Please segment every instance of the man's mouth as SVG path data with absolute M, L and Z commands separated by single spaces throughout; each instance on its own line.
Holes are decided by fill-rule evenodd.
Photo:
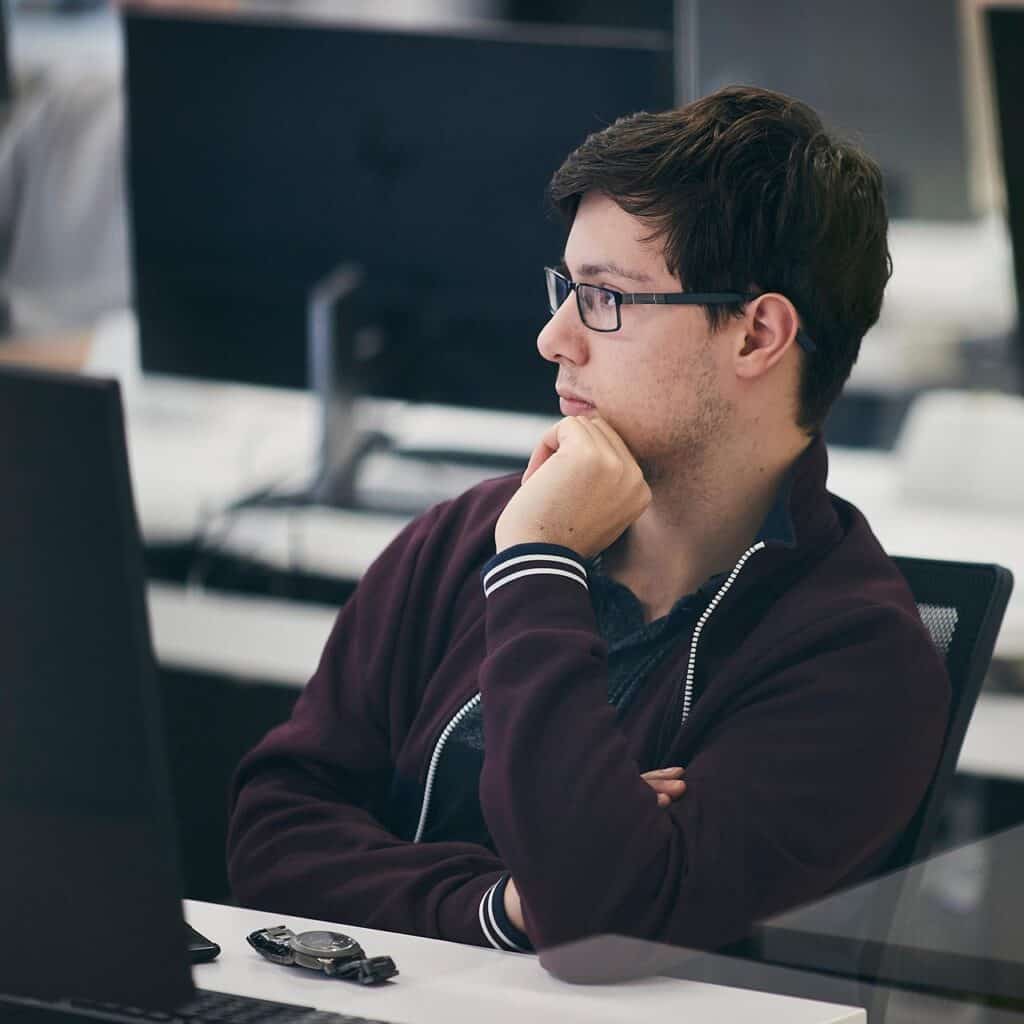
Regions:
M 589 411 L 593 411 L 596 407 L 591 403 L 570 391 L 561 389 L 557 389 L 560 401 L 560 408 L 564 416 L 573 416 L 582 415 Z

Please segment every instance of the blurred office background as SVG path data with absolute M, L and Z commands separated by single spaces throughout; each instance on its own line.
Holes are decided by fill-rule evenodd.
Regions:
M 543 421 L 558 416 L 549 374 L 532 347 L 545 313 L 539 263 L 557 258 L 561 229 L 544 212 L 542 186 L 563 154 L 603 121 L 641 106 L 669 106 L 733 82 L 757 83 L 799 96 L 879 159 L 887 182 L 894 270 L 882 312 L 826 429 L 833 452 L 830 488 L 860 505 L 891 553 L 1004 563 L 1019 579 L 948 809 L 941 843 L 947 846 L 1024 821 L 1024 759 L 1015 736 L 1024 719 L 1024 382 L 1017 263 L 1024 266 L 1024 154 L 1012 144 L 1024 89 L 1024 3 L 992 14 L 983 0 L 714 0 L 650 0 L 632 5 L 599 0 L 219 0 L 115 6 L 93 0 L 5 0 L 0 75 L 0 356 L 121 377 L 134 484 L 151 580 L 150 605 L 181 814 L 188 896 L 227 899 L 222 859 L 225 784 L 240 753 L 291 708 L 335 613 L 375 554 L 417 509 L 524 461 Z M 956 929 L 996 886 L 1020 887 L 1019 872 L 978 859 L 928 882 L 935 929 Z M 985 1019 L 982 1007 L 961 1007 L 961 1019 Z
M 674 99 L 688 98 L 730 82 L 757 82 L 801 97 L 821 111 L 827 123 L 862 143 L 884 167 L 892 216 L 893 273 L 881 321 L 866 339 L 848 389 L 829 426 L 836 442 L 891 448 L 911 400 L 923 389 L 945 386 L 1020 391 L 1019 349 L 1014 348 L 1017 306 L 989 58 L 981 6 L 976 0 L 873 0 L 857 5 L 784 0 L 769 4 L 733 0 L 712 4 L 663 0 L 624 6 L 601 0 L 351 0 L 287 0 L 282 6 L 298 18 L 329 18 L 454 30 L 478 23 L 612 28 L 663 37 L 674 49 Z M 6 9 L 6 121 L 0 158 L 2 312 L 7 337 L 24 342 L 90 331 L 104 315 L 131 306 L 122 146 L 124 137 L 123 44 L 116 9 L 90 0 L 9 0 Z M 212 5 L 223 11 L 257 12 L 267 4 L 233 0 Z

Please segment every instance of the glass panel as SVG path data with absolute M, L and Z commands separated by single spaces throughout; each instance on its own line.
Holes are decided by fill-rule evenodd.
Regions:
M 943 852 L 920 864 L 872 880 L 756 924 L 747 940 L 713 953 L 611 935 L 597 936 L 541 952 L 540 961 L 554 976 L 579 983 L 615 983 L 656 976 L 818 1001 L 852 1009 L 810 1018 L 848 1023 L 865 1020 L 856 1010 L 866 1011 L 868 1024 L 908 1024 L 913 1021 L 955 1021 L 959 1024 L 1024 1023 L 1024 899 L 1016 882 L 1024 855 L 1024 827 L 1017 826 Z M 803 1009 L 778 1004 L 788 1020 L 802 1019 Z

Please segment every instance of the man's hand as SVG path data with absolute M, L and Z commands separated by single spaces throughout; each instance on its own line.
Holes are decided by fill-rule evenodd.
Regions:
M 506 914 L 513 925 L 521 931 L 525 932 L 525 925 L 523 917 L 520 897 L 514 879 L 510 878 L 504 890 L 504 905 Z
M 642 774 L 642 777 L 656 793 L 658 805 L 665 808 L 672 802 L 682 796 L 686 789 L 686 783 L 680 778 L 684 774 L 685 768 L 676 766 L 653 770 Z
M 540 542 L 566 546 L 589 558 L 611 545 L 644 512 L 651 500 L 651 492 L 635 459 L 614 429 L 600 417 L 565 417 L 546 433 L 534 451 L 522 479 L 522 485 L 502 512 L 494 532 L 497 552 L 519 543 Z
M 658 805 L 664 807 L 682 796 L 686 788 L 686 784 L 681 778 L 685 768 L 677 766 L 653 770 L 642 774 L 642 777 L 656 793 Z M 506 914 L 513 925 L 521 931 L 525 930 L 520 896 L 514 880 L 510 878 L 504 892 L 504 905 Z

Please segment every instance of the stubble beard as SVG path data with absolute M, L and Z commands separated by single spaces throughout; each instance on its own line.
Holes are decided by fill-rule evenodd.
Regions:
M 730 437 L 736 419 L 732 403 L 720 393 L 709 346 L 705 350 L 695 370 L 695 410 L 685 421 L 673 424 L 667 442 L 657 454 L 640 457 L 637 461 L 651 490 L 663 490 L 667 487 L 674 492 L 684 492 L 699 500 L 710 480 L 717 453 Z

